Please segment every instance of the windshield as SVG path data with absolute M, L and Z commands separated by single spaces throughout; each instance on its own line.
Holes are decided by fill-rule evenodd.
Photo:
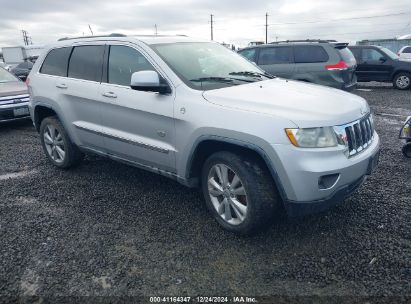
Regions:
M 207 42 L 183 43 L 158 44 L 151 46 L 154 50 L 189 87 L 200 90 L 207 90 L 265 80 L 273 77 L 262 70 L 236 53 L 216 43 Z
M 381 50 L 389 57 L 394 60 L 397 59 L 399 59 L 399 56 L 390 50 L 384 47 L 381 47 Z
M 4 69 L 0 67 L 0 83 L 11 82 L 13 82 L 20 81 L 10 73 L 5 70 Z

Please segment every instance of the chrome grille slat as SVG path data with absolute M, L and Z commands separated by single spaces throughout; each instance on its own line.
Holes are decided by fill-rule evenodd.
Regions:
M 358 120 L 344 126 L 345 131 L 347 136 L 349 155 L 351 157 L 361 152 L 367 148 L 371 143 L 374 137 L 374 128 L 372 118 L 370 114 Z

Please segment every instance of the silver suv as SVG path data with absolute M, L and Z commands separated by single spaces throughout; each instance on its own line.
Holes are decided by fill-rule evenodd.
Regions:
M 311 84 L 274 78 L 239 55 L 216 43 L 181 37 L 129 37 L 118 35 L 62 40 L 49 48 L 36 62 L 29 76 L 30 106 L 31 115 L 47 157 L 57 167 L 68 168 L 79 163 L 85 153 L 95 153 L 172 178 L 189 187 L 201 187 L 207 205 L 214 217 L 225 229 L 242 234 L 249 234 L 270 223 L 283 206 L 291 217 L 323 210 L 343 200 L 359 187 L 377 165 L 379 152 L 379 137 L 375 131 L 369 106 L 364 99 L 342 91 Z

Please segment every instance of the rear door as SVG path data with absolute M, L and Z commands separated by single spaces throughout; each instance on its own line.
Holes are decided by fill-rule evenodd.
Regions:
M 257 63 L 262 69 L 271 74 L 277 76 L 285 78 L 292 78 L 294 71 L 295 65 L 292 59 L 292 46 L 276 46 L 274 47 L 267 47 L 259 48 L 258 60 Z
M 157 71 L 160 75 L 165 76 L 154 64 L 144 52 L 133 45 L 113 44 L 109 46 L 109 52 L 105 62 L 105 76 L 101 85 L 99 97 L 102 103 L 102 110 L 103 128 L 105 147 L 109 153 L 121 159 L 130 161 L 153 168 L 158 168 L 170 172 L 175 172 L 175 149 L 174 144 L 175 140 L 174 117 L 173 111 L 175 94 L 162 95 L 157 93 L 133 90 L 130 86 L 132 72 L 151 70 Z
M 294 79 L 307 81 L 315 83 L 324 85 L 328 85 L 330 79 L 328 71 L 324 68 L 330 57 L 322 45 L 294 45 L 294 60 L 295 64 Z
M 73 48 L 68 65 L 68 77 L 57 78 L 55 85 L 59 93 L 58 102 L 65 119 L 73 128 L 76 139 L 76 143 L 81 146 L 98 150 L 102 150 L 103 146 L 103 141 L 99 133 L 101 130 L 101 125 L 99 89 L 102 75 L 102 66 L 104 50 L 104 45 L 94 44 L 89 45 L 78 45 Z
M 358 81 L 390 81 L 390 76 L 393 69 L 392 64 L 392 60 L 388 57 L 381 51 L 375 48 L 369 48 L 365 47 L 367 48 L 362 48 L 360 61 L 358 63 L 356 72 L 358 77 Z

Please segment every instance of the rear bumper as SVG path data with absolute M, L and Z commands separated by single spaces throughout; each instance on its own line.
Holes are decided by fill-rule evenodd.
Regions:
M 13 120 L 25 119 L 30 117 L 30 115 L 28 109 L 28 102 L 23 102 L 25 103 L 22 103 L 7 105 L 0 106 L 0 122 L 15 121 Z M 27 109 L 26 114 L 18 115 L 15 110 L 19 110 L 20 109 Z

